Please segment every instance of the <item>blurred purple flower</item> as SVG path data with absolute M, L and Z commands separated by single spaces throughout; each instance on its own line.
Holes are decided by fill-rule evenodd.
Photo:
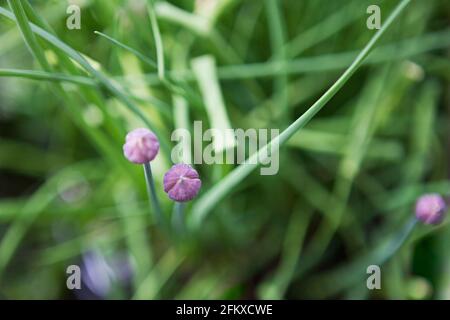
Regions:
M 83 257 L 83 262 L 82 277 L 83 281 L 92 292 L 96 295 L 102 298 L 106 298 L 113 284 L 114 280 L 114 273 L 112 269 L 104 257 L 104 256 L 96 252 L 87 252 Z
M 430 224 L 435 225 L 439 224 L 443 221 L 446 208 L 446 204 L 444 199 L 438 194 L 427 194 L 422 196 L 417 200 L 416 205 L 416 218 L 426 224 Z
M 169 198 L 175 201 L 179 202 L 183 202 L 191 200 L 197 195 L 201 186 L 201 181 L 198 173 L 195 169 L 190 166 L 186 164 L 175 164 L 164 176 L 164 191 L 168 194 Z
M 128 133 L 126 137 L 126 141 L 123 147 L 123 151 L 126 158 L 131 162 L 138 164 L 142 164 L 147 163 L 153 160 L 156 156 L 159 150 L 159 143 L 158 139 L 154 133 L 149 130 L 145 128 L 138 128 Z

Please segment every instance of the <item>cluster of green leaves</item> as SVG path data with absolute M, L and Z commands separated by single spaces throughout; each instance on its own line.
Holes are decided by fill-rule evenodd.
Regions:
M 443 270 L 450 262 L 450 254 L 444 250 L 449 228 L 416 228 L 412 237 L 408 237 L 415 198 L 424 192 L 438 192 L 449 196 L 447 140 L 449 115 L 443 107 L 450 65 L 444 51 L 450 45 L 450 31 L 445 23 L 450 7 L 446 1 L 275 0 L 255 1 L 189 1 L 101 0 L 80 2 L 82 30 L 66 29 L 66 2 L 9 0 L 0 5 L 0 180 L 0 295 L 9 298 L 58 298 L 73 297 L 66 287 L 65 268 L 80 263 L 92 252 L 111 262 L 123 256 L 132 266 L 131 290 L 122 282 L 114 285 L 104 298 L 345 298 L 444 298 L 450 279 Z M 280 172 L 274 176 L 259 176 L 256 165 L 198 165 L 203 184 L 199 197 L 187 206 L 188 234 L 183 237 L 167 233 L 154 224 L 154 214 L 147 202 L 142 169 L 127 162 L 121 153 L 125 132 L 136 127 L 147 126 L 159 136 L 162 149 L 152 168 L 156 184 L 161 186 L 163 173 L 171 166 L 171 132 L 176 128 L 190 128 L 196 119 L 212 127 L 255 128 L 280 128 L 281 134 L 259 152 L 276 145 L 280 146 Z M 383 289 L 374 293 L 366 290 L 366 267 L 371 264 L 383 264 Z M 370 31 L 366 26 L 366 7 L 374 1 L 382 8 L 382 29 Z M 170 216 L 172 204 L 160 189 L 164 213 Z

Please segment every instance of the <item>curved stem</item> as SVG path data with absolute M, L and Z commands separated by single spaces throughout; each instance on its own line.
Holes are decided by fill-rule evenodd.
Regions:
M 350 263 L 343 264 L 328 272 L 320 273 L 306 281 L 304 285 L 309 288 L 317 288 L 318 291 L 311 290 L 314 295 L 318 295 L 322 298 L 331 297 L 348 288 L 362 279 L 366 274 L 366 270 L 369 265 L 373 265 L 382 266 L 398 252 L 407 241 L 409 237 L 415 229 L 418 221 L 415 217 L 411 217 L 404 224 L 399 231 L 390 235 L 383 241 L 374 246 L 369 252 L 354 259 Z M 300 274 L 299 273 L 295 275 L 296 279 Z M 304 270 L 301 274 L 305 274 Z M 329 286 L 330 283 L 334 285 Z
M 148 195 L 152 206 L 154 210 L 155 218 L 157 224 L 161 224 L 164 222 L 162 213 L 158 198 L 157 197 L 156 191 L 152 175 L 151 167 L 150 163 L 145 163 L 144 166 L 144 171 L 146 180 Z
M 411 0 L 403 0 L 393 11 L 387 19 L 381 29 L 377 31 L 351 64 L 332 86 L 304 113 L 275 138 L 271 140 L 268 144 L 261 148 L 244 162 L 233 170 L 218 183 L 208 190 L 202 197 L 198 199 L 192 210 L 190 222 L 194 228 L 199 226 L 208 213 L 226 196 L 242 181 L 254 170 L 260 165 L 260 160 L 266 155 L 268 150 L 275 150 L 286 143 L 289 139 L 309 122 L 345 84 L 358 69 L 374 47 L 376 43 L 379 39 L 405 8 L 409 4 Z

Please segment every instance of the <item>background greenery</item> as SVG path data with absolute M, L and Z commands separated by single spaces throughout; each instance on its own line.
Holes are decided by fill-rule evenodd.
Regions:
M 292 136 L 280 150 L 280 172 L 275 176 L 260 176 L 258 171 L 236 175 L 236 184 L 228 187 L 226 178 L 236 167 L 229 165 L 197 165 L 203 184 L 199 198 L 188 205 L 187 219 L 199 222 L 198 228 L 189 228 L 184 236 L 156 226 L 147 200 L 142 168 L 126 161 L 121 152 L 126 131 L 144 126 L 155 130 L 163 145 L 152 168 L 168 220 L 173 206 L 162 190 L 162 176 L 170 166 L 171 132 L 178 127 L 190 128 L 195 119 L 211 126 L 229 125 L 235 128 L 286 128 L 320 98 L 377 32 L 366 27 L 366 7 L 372 3 L 381 7 L 382 23 L 401 1 L 328 0 L 255 0 L 189 1 L 99 0 L 69 1 L 81 7 L 81 30 L 68 30 L 66 25 L 68 1 L 37 1 L 1 0 L 0 24 L 0 297 L 9 299 L 134 298 L 236 299 L 241 298 L 450 299 L 450 230 L 445 223 L 437 228 L 418 226 L 404 242 L 417 196 L 427 191 L 450 195 L 449 168 L 449 86 L 450 2 L 443 0 L 413 0 L 392 21 L 364 63 L 311 121 Z M 82 291 L 69 291 L 66 287 L 66 268 L 72 264 L 80 265 L 84 279 Z M 372 264 L 382 264 L 382 290 L 369 291 L 366 287 L 366 267 Z M 229 119 L 219 117 L 205 106 L 211 98 L 215 107 L 224 109 Z M 210 85 L 220 84 L 222 99 L 211 95 Z

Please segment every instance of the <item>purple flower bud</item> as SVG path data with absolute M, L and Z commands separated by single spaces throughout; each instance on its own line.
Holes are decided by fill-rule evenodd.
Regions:
M 426 224 L 431 224 L 436 225 L 440 224 L 443 220 L 446 209 L 446 204 L 444 199 L 438 194 L 427 194 L 422 196 L 417 200 L 416 205 L 416 218 Z
M 164 184 L 164 191 L 168 194 L 169 198 L 175 201 L 182 202 L 188 201 L 193 199 L 198 193 L 201 186 L 201 181 L 198 172 L 190 166 L 186 164 L 175 164 L 164 176 L 163 182 Z
M 159 143 L 158 139 L 154 133 L 149 130 L 145 128 L 138 128 L 128 133 L 126 137 L 126 141 L 123 147 L 124 156 L 131 162 L 138 164 L 142 164 L 147 163 L 153 160 L 156 156 L 159 150 Z

